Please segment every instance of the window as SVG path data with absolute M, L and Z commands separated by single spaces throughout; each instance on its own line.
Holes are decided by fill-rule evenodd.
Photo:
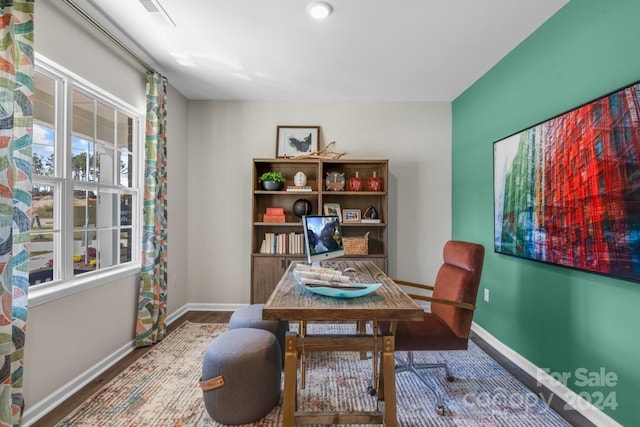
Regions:
M 35 91 L 35 105 L 32 156 L 33 160 L 32 215 L 29 278 L 32 287 L 71 279 L 75 277 L 139 261 L 139 244 L 133 236 L 138 236 L 139 225 L 135 207 L 139 204 L 138 156 L 140 151 L 142 114 L 101 90 L 46 61 L 36 62 L 34 87 Z
M 602 117 L 602 106 L 600 102 L 593 104 L 592 115 L 592 120 L 594 125 L 600 124 L 599 123 Z
M 603 158 L 603 146 L 602 139 L 599 137 L 597 137 L 595 143 L 595 149 L 596 157 L 598 160 L 602 160 Z
M 605 178 L 603 173 L 599 173 L 598 176 L 598 187 L 599 195 L 601 196 L 605 196 L 606 194 L 606 183 Z

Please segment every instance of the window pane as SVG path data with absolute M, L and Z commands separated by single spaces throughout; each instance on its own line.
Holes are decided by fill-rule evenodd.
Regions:
M 93 227 L 96 223 L 96 214 L 97 196 L 95 191 L 87 190 L 82 190 L 76 189 L 74 192 L 74 227 Z
M 54 221 L 54 201 L 55 194 L 54 187 L 50 186 L 33 184 L 32 189 L 32 231 L 34 230 L 53 229 Z
M 132 242 L 132 233 L 131 229 L 124 229 L 120 231 L 120 262 L 124 263 L 132 260 L 131 254 Z
M 96 262 L 91 262 L 97 258 L 97 236 L 95 230 L 74 231 L 74 249 L 73 262 L 74 274 L 76 275 L 96 270 Z
M 120 195 L 120 226 L 128 225 L 132 225 L 132 213 L 133 199 L 132 195 Z
M 73 93 L 73 109 L 72 128 L 74 133 L 78 133 L 86 136 L 92 139 L 96 136 L 94 131 L 95 125 L 94 103 L 93 99 L 81 93 L 74 90 Z
M 35 75 L 34 86 L 35 94 L 34 117 L 36 120 L 51 124 L 55 123 L 55 92 L 56 84 L 54 80 L 40 73 L 36 72 Z
M 118 200 L 118 194 L 110 192 L 100 191 L 99 196 L 99 205 L 97 211 L 97 222 L 98 228 L 113 227 L 117 226 L 119 221 Z
M 114 109 L 103 104 L 98 101 L 97 108 L 97 140 L 114 143 L 115 141 Z
M 120 152 L 120 177 L 119 184 L 130 188 L 133 187 L 132 174 L 129 172 L 133 170 L 133 156 L 124 152 Z
M 106 147 L 101 144 L 96 144 L 96 177 L 99 182 L 109 184 L 115 184 L 114 175 L 114 150 L 110 148 Z
M 60 237 L 59 231 L 54 229 L 54 206 L 56 194 L 53 187 L 48 186 L 34 185 L 32 188 L 32 227 L 30 235 L 30 244 L 29 275 L 30 285 L 40 284 L 54 279 L 54 251 L 55 245 Z
M 118 133 L 117 134 L 117 147 L 124 151 L 133 152 L 133 119 L 122 113 L 118 113 L 117 118 Z
M 133 186 L 132 180 L 133 162 L 133 119 L 130 117 L 122 113 L 118 113 L 118 125 L 117 144 L 120 160 L 119 171 L 120 173 L 119 184 L 124 186 L 131 187 Z
M 72 139 L 72 179 L 83 181 L 93 181 L 95 169 L 94 162 L 94 155 L 95 145 L 93 142 L 74 136 Z
M 99 230 L 99 267 L 104 268 L 118 264 L 119 250 L 119 246 L 118 230 Z
M 35 175 L 48 176 L 55 176 L 55 152 L 54 148 L 55 138 L 55 132 L 53 128 L 34 123 L 33 128 L 33 141 L 32 148 L 33 172 Z

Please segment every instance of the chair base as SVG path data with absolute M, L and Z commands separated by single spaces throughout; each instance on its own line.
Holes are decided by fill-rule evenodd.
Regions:
M 455 381 L 455 377 L 451 373 L 447 364 L 445 363 L 414 363 L 414 356 L 412 351 L 408 351 L 406 361 L 397 356 L 395 358 L 397 363 L 395 367 L 395 373 L 410 372 L 416 375 L 418 379 L 434 393 L 436 397 L 436 405 L 435 409 L 438 414 L 444 416 L 447 411 L 446 407 L 444 405 L 444 401 L 441 395 L 427 380 L 420 371 L 422 369 L 444 368 L 446 373 L 447 380 L 451 382 Z

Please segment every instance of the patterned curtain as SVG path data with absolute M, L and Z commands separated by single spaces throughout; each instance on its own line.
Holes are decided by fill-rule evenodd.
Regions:
M 167 187 L 166 156 L 166 105 L 167 79 L 156 73 L 147 72 L 147 105 L 145 139 L 145 153 L 143 215 L 142 265 L 136 329 L 136 347 L 150 345 L 163 339 L 166 333 L 167 267 L 167 209 L 166 191 Z
M 0 0 L 0 211 L 0 354 L 2 366 L 0 370 L 0 426 L 20 425 L 24 405 L 23 392 L 24 347 L 27 315 L 27 299 L 29 268 L 29 254 L 28 250 L 31 209 L 31 155 L 33 120 L 33 80 L 34 76 L 33 25 L 34 0 L 20 1 Z

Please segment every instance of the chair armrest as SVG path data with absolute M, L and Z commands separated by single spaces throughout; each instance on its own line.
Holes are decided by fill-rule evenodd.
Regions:
M 431 285 L 426 285 L 407 281 L 396 279 L 392 279 L 395 283 L 401 285 L 416 288 L 428 290 L 432 290 L 435 288 Z
M 455 307 L 469 310 L 474 311 L 476 307 L 474 304 L 467 303 L 459 301 L 449 300 L 422 295 L 408 294 L 411 298 L 430 302 L 438 304 L 443 304 L 450 305 Z

